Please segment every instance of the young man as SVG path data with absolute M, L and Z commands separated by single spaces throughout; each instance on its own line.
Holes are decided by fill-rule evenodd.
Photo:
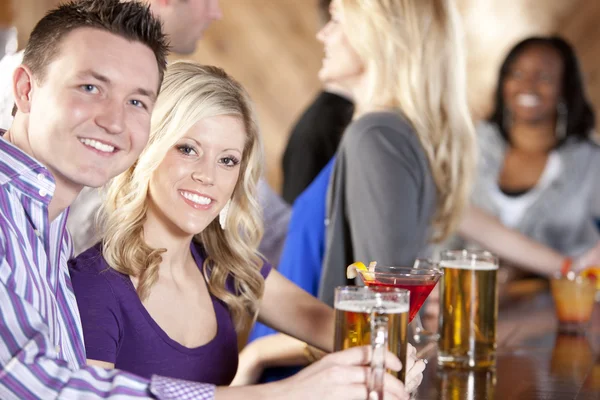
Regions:
M 160 86 L 165 65 L 166 45 L 159 23 L 141 3 L 116 0 L 83 0 L 67 4 L 51 12 L 38 23 L 25 50 L 24 60 L 13 76 L 13 91 L 17 108 L 14 121 L 0 141 L 0 399 L 104 398 L 213 399 L 253 399 L 350 398 L 351 392 L 366 396 L 366 369 L 362 366 L 370 361 L 364 349 L 358 348 L 333 355 L 290 380 L 278 384 L 240 388 L 216 388 L 212 385 L 178 381 L 154 376 L 151 381 L 120 371 L 87 366 L 80 320 L 67 266 L 71 253 L 70 239 L 65 227 L 69 205 L 84 186 L 98 187 L 130 166 L 138 157 L 148 139 L 151 112 Z M 395 391 L 402 393 L 402 387 L 394 387 Z M 398 359 L 390 361 L 398 367 Z
M 0 329 L 1 340 L 0 351 L 0 399 L 75 397 L 90 394 L 123 393 L 146 398 L 150 394 L 148 382 L 131 375 L 83 367 L 85 356 L 79 316 L 66 265 L 72 249 L 65 228 L 68 207 L 84 186 L 100 186 L 133 163 L 147 142 L 152 108 L 162 80 L 167 49 L 159 22 L 143 7 L 136 3 L 121 3 L 117 0 L 99 0 L 68 4 L 50 13 L 36 26 L 24 55 L 24 63 L 14 72 L 13 87 L 17 109 L 13 123 L 0 142 Z

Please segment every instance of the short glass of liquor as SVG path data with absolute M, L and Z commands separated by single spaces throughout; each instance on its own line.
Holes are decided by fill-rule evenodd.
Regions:
M 338 351 L 359 346 L 372 345 L 372 356 L 370 376 L 368 383 L 369 399 L 383 400 L 383 384 L 385 373 L 385 355 L 386 349 L 397 355 L 404 367 L 396 375 L 400 381 L 405 382 L 405 369 L 407 357 L 407 331 L 409 304 L 409 291 L 401 289 L 388 288 L 378 291 L 374 291 L 366 287 L 349 286 L 335 288 L 335 331 L 334 350 Z
M 552 296 L 554 300 L 556 310 L 559 324 L 558 328 L 560 332 L 569 333 L 574 333 L 583 332 L 589 325 L 593 311 L 596 288 L 595 281 L 588 278 L 571 273 L 566 276 L 558 276 L 550 280 Z
M 496 352 L 496 330 L 498 310 L 498 291 L 497 284 L 498 260 L 493 254 L 483 251 L 458 250 L 460 251 L 442 251 L 440 265 L 444 271 L 440 286 L 440 309 L 439 320 L 440 338 L 438 342 L 438 364 L 442 366 L 465 368 L 495 368 Z
M 413 338 L 417 344 L 425 341 L 425 335 L 432 339 L 437 339 L 437 335 L 433 334 L 425 334 L 418 313 L 423 304 L 439 280 L 443 273 L 438 264 L 428 259 L 416 259 L 412 267 L 388 266 L 381 266 L 377 265 L 372 269 L 365 271 L 359 270 L 358 273 L 365 285 L 375 290 L 382 288 L 389 287 L 404 289 L 408 290 L 410 294 L 409 323 L 413 322 L 416 316 Z

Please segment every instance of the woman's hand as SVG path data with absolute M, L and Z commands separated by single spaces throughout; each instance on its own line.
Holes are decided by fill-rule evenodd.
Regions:
M 363 347 L 357 347 L 327 355 L 321 360 L 314 363 L 292 377 L 281 381 L 268 384 L 242 387 L 218 387 L 216 393 L 216 400 L 231 400 L 243 398 L 247 400 L 257 400 L 267 398 L 271 400 L 304 400 L 308 399 L 331 400 L 363 400 L 368 397 L 367 383 L 370 372 L 371 346 Z M 390 374 L 386 374 L 384 384 L 384 400 L 409 400 L 409 395 L 402 383 Z M 394 371 L 399 371 L 402 366 L 397 357 L 388 351 L 386 355 L 386 367 Z
M 231 384 L 231 386 L 245 386 L 255 384 L 258 382 L 264 370 L 264 366 L 260 354 L 260 342 L 254 341 L 245 346 L 243 350 L 240 352 L 237 372 L 234 379 Z
M 325 400 L 342 399 L 350 399 L 363 400 L 368 397 L 367 384 L 370 369 L 371 347 L 354 347 L 347 350 L 327 355 L 321 360 L 311 365 L 287 380 L 280 382 L 286 387 L 287 399 L 292 400 L 299 399 L 321 399 Z M 384 400 L 393 400 L 408 399 L 409 395 L 402 383 L 390 374 L 386 374 L 384 384 Z M 386 367 L 394 371 L 399 371 L 402 366 L 397 357 L 388 351 L 386 357 Z M 419 371 L 413 376 L 418 380 Z
M 418 358 L 416 348 L 410 344 L 408 344 L 406 381 L 405 386 L 407 392 L 412 393 L 416 390 L 421 383 L 423 379 L 423 373 L 425 369 L 426 365 L 426 361 Z

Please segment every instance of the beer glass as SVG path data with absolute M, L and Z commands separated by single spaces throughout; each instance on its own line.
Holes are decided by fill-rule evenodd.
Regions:
M 438 364 L 446 366 L 472 368 L 486 368 L 495 366 L 496 338 L 496 328 L 498 309 L 497 275 L 498 267 L 498 259 L 489 252 L 461 250 L 462 251 L 442 251 L 440 265 L 444 272 L 440 287 L 440 310 L 439 319 L 440 335 L 438 353 Z
M 386 349 L 397 355 L 402 363 L 402 370 L 395 374 L 403 383 L 405 379 L 405 369 L 407 357 L 407 329 L 409 310 L 409 292 L 403 289 L 393 288 L 381 288 L 376 291 L 369 288 L 352 286 L 335 288 L 335 335 L 334 350 L 338 351 L 358 346 L 371 345 L 372 349 L 371 369 L 368 384 L 369 399 L 383 399 L 383 383 L 385 372 L 385 353 Z

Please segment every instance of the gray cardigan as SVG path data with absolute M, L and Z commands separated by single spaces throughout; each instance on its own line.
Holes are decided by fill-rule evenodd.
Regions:
M 577 256 L 597 243 L 600 236 L 593 222 L 595 198 L 600 194 L 600 147 L 591 141 L 584 141 L 571 139 L 556 150 L 561 166 L 559 174 L 540 192 L 539 196 L 527 209 L 523 217 L 514 228 L 529 237 L 564 254 Z M 499 176 L 504 160 L 507 145 L 496 126 L 489 123 L 481 123 L 477 129 L 480 158 L 477 177 L 471 200 L 473 204 L 497 216 L 499 212 L 499 206 L 492 195 L 492 190 L 497 190 Z M 444 246 L 456 248 L 476 247 L 456 237 Z
M 431 221 L 435 211 L 436 199 L 436 189 L 426 155 L 411 125 L 397 113 L 379 112 L 364 115 L 349 126 L 345 132 L 337 154 L 336 162 L 328 190 L 326 244 L 318 297 L 329 305 L 333 305 L 334 287 L 351 283 L 346 280 L 346 266 L 355 261 L 369 262 L 376 261 L 381 265 L 412 265 L 415 259 L 425 250 L 429 237 Z

